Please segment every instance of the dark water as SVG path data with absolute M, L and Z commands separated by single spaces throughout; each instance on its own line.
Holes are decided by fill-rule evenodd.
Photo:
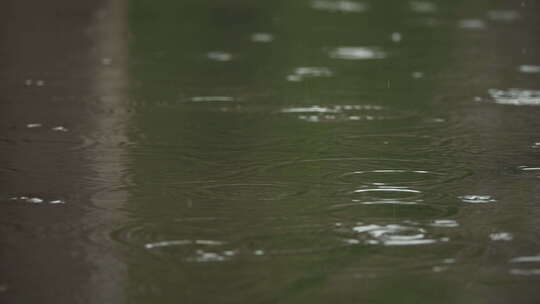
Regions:
M 536 303 L 540 298 L 540 5 L 538 1 L 258 1 L 236 0 L 103 1 L 87 4 L 58 0 L 43 5 L 26 1 L 8 1 L 1 18 L 0 50 L 0 299 L 5 303 Z

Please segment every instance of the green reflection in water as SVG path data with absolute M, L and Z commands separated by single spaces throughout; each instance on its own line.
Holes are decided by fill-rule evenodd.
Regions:
M 139 249 L 146 243 L 168 240 L 187 240 L 189 244 L 133 253 L 130 270 L 132 302 L 151 303 L 156 300 L 195 302 L 249 302 L 325 303 L 330 301 L 376 303 L 461 303 L 464 298 L 482 304 L 482 290 L 466 291 L 473 279 L 463 281 L 462 276 L 475 274 L 476 266 L 460 263 L 458 271 L 445 272 L 452 267 L 442 261 L 455 255 L 479 256 L 485 248 L 470 243 L 465 231 L 430 227 L 434 219 L 453 217 L 459 213 L 456 188 L 466 188 L 462 182 L 470 174 L 460 166 L 452 153 L 456 141 L 439 141 L 448 130 L 438 124 L 445 114 L 432 99 L 446 89 L 441 82 L 455 61 L 458 14 L 464 2 L 436 2 L 436 11 L 414 12 L 407 1 L 371 2 L 366 12 L 335 12 L 313 9 L 310 1 L 175 1 L 155 2 L 138 0 L 130 3 L 130 28 L 133 38 L 130 48 L 131 95 L 136 102 L 131 151 L 135 169 L 128 209 L 134 220 L 118 238 Z M 399 224 L 437 243 L 428 245 L 387 247 L 363 244 L 382 240 L 373 233 L 352 233 L 353 227 L 366 224 Z M 397 170 L 389 179 L 347 181 L 342 174 L 379 169 Z M 429 171 L 433 175 L 417 180 L 401 173 L 417 170 Z M 254 33 L 271 33 L 273 41 L 251 41 Z M 195 240 L 217 240 L 226 244 L 213 247 L 203 245 Z M 357 242 L 356 246 L 348 246 L 347 240 Z

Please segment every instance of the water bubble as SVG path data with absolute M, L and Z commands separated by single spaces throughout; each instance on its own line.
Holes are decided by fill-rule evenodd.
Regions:
M 269 33 L 253 33 L 251 37 L 251 41 L 256 42 L 263 43 L 267 43 L 273 41 L 274 39 L 273 35 Z
M 379 59 L 387 58 L 387 54 L 381 48 L 377 47 L 339 47 L 334 49 L 329 52 L 330 57 L 335 59 L 352 60 L 360 60 Z
M 462 200 L 462 202 L 466 203 L 477 204 L 483 204 L 496 202 L 497 201 L 490 196 L 488 195 L 465 195 L 463 196 L 459 196 L 458 198 Z
M 507 90 L 491 89 L 488 90 L 489 95 L 494 99 L 495 103 L 503 105 L 530 106 L 536 106 L 540 105 L 540 90 L 530 90 L 524 89 L 512 88 Z
M 365 4 L 360 2 L 356 2 L 343 0 L 334 1 L 322 0 L 314 0 L 311 5 L 312 9 L 321 10 L 332 12 L 341 12 L 348 13 L 353 12 L 358 13 L 366 11 L 369 7 Z
M 223 62 L 232 60 L 232 55 L 229 53 L 218 51 L 213 51 L 215 52 L 211 52 L 207 53 L 207 57 L 212 60 L 216 61 L 220 61 Z

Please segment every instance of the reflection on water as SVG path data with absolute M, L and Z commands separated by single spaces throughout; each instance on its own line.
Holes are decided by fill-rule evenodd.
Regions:
M 540 260 L 538 162 L 540 115 L 538 4 L 455 1 L 352 1 L 330 0 L 274 1 L 168 1 L 158 4 L 146 0 L 104 2 L 103 8 L 87 8 L 96 19 L 78 26 L 93 38 L 75 57 L 86 64 L 76 69 L 60 68 L 66 75 L 27 71 L 15 80 L 7 96 L 22 102 L 3 107 L 6 131 L 0 134 L 2 147 L 0 201 L 2 234 L 12 238 L 1 246 L 16 253 L 25 249 L 16 244 L 27 241 L 38 256 L 67 254 L 21 276 L 11 267 L 0 278 L 0 294 L 21 303 L 33 298 L 19 290 L 38 284 L 55 291 L 55 280 L 41 281 L 40 272 L 73 281 L 74 297 L 58 298 L 38 288 L 33 295 L 46 300 L 68 299 L 76 303 L 245 303 L 326 303 L 331 301 L 367 303 L 483 303 L 500 302 L 537 303 Z M 38 99 L 70 108 L 62 117 L 48 111 L 33 111 Z M 28 255 L 10 254 L 2 263 L 31 259 Z M 86 76 L 74 90 L 68 79 Z

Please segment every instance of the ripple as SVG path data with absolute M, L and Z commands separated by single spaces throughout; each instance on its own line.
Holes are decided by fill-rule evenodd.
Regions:
M 287 184 L 267 183 L 239 183 L 237 184 L 226 184 L 206 185 L 200 186 L 198 190 L 195 190 L 193 194 L 198 197 L 224 200 L 247 201 L 272 201 L 281 200 L 302 194 L 303 190 L 291 186 Z
M 224 245 L 224 242 L 217 241 L 213 240 L 170 240 L 166 241 L 162 241 L 150 243 L 145 244 L 144 247 L 147 249 L 152 249 L 166 247 L 177 246 L 194 245 L 215 246 L 219 246 Z
M 438 173 L 425 170 L 414 170 L 392 169 L 381 169 L 377 170 L 357 171 L 344 173 L 337 177 L 338 179 L 344 182 L 349 183 L 369 185 L 382 185 L 395 183 L 411 185 L 420 184 L 425 184 L 437 179 L 445 175 L 442 173 Z
M 333 49 L 329 52 L 329 56 L 334 59 L 353 60 L 363 60 L 378 59 L 382 59 L 387 57 L 387 53 L 379 47 L 340 47 Z
M 395 224 L 381 225 L 372 224 L 368 225 L 359 225 L 352 228 L 353 231 L 365 237 L 364 243 L 371 245 L 398 246 L 424 245 L 437 243 L 439 240 L 428 238 L 426 236 L 426 230 L 419 227 L 407 226 Z
M 334 1 L 324 0 L 316 0 L 311 3 L 311 6 L 313 9 L 326 11 L 330 12 L 359 13 L 366 11 L 368 9 L 368 5 L 364 3 L 360 2 L 349 1 L 343 0 Z
M 540 105 L 540 91 L 536 90 L 531 90 L 515 88 L 511 88 L 507 90 L 491 89 L 488 90 L 489 95 L 492 97 L 496 104 L 506 105 L 525 106 L 536 106 Z
M 286 107 L 281 109 L 279 112 L 291 115 L 295 115 L 297 119 L 310 122 L 342 122 L 346 121 L 350 122 L 363 121 L 374 121 L 395 119 L 404 117 L 406 114 L 402 112 L 376 105 L 365 104 L 363 105 L 360 104 L 356 105 L 326 105 L 322 106 L 318 105 L 302 106 L 298 107 L 292 106 Z
M 488 195 L 463 195 L 465 196 L 461 196 L 457 197 L 462 200 L 461 201 L 465 203 L 476 204 L 484 204 L 496 202 L 497 201 L 490 196 Z

